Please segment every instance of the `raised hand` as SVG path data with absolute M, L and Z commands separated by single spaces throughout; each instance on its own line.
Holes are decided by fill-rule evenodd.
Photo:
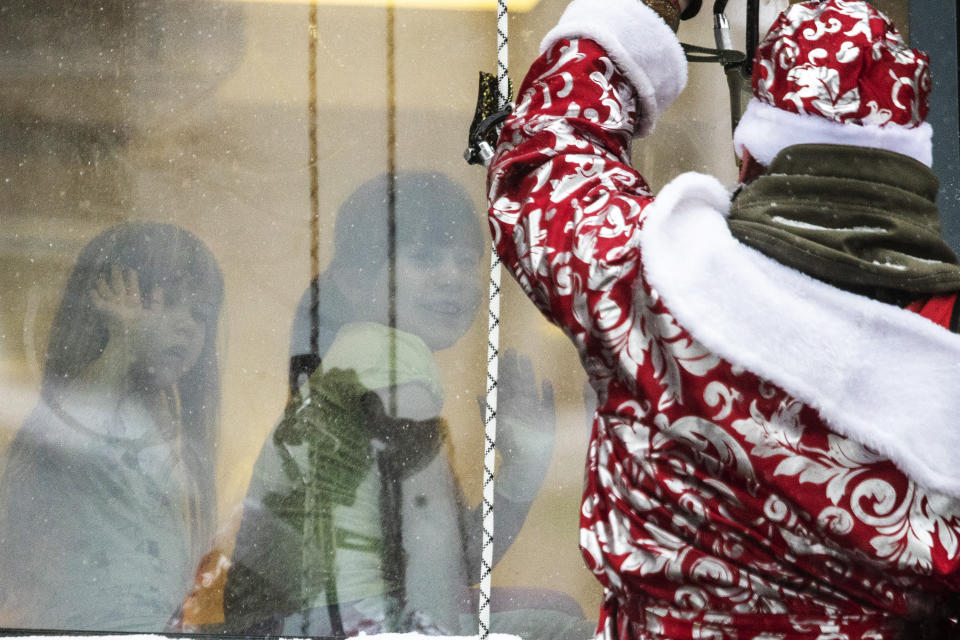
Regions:
M 512 350 L 506 350 L 500 362 L 499 391 L 498 403 L 499 411 L 497 447 L 503 458 L 497 481 L 498 491 L 515 500 L 530 501 L 536 495 L 550 462 L 556 430 L 556 417 L 553 387 L 549 380 L 543 380 L 538 391 L 537 382 L 530 359 Z
M 143 297 L 136 270 L 130 269 L 122 269 L 117 265 L 112 265 L 109 276 L 98 278 L 94 288 L 90 292 L 92 303 L 103 315 L 111 341 L 118 340 L 134 342 L 143 337 L 143 333 L 150 330 L 151 319 L 163 313 L 163 292 L 160 286 L 155 287 L 148 298 Z
M 539 389 L 530 359 L 519 355 L 515 350 L 508 350 L 501 356 L 499 382 L 497 436 L 497 449 L 500 454 L 500 464 L 495 475 L 496 507 L 496 520 L 494 547 L 494 563 L 498 562 L 521 530 L 530 507 L 538 492 L 550 463 L 555 436 L 556 419 L 553 386 L 545 379 Z M 482 539 L 479 535 L 482 511 L 480 504 L 469 515 L 471 526 L 466 527 L 468 564 L 475 573 L 471 579 L 478 582 Z M 478 401 L 483 416 L 485 406 L 484 399 L 479 396 Z
M 536 378 L 530 358 L 519 354 L 516 350 L 509 349 L 503 355 L 500 361 L 499 387 L 498 404 L 500 417 L 511 422 L 521 422 L 538 432 L 551 433 L 555 430 L 555 408 L 553 387 L 549 380 L 544 379 L 538 391 Z M 509 434 L 503 433 L 505 440 L 509 439 Z

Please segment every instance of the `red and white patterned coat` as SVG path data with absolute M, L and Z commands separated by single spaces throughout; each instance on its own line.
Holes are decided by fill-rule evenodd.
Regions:
M 840 291 L 778 264 L 732 239 L 724 220 L 731 194 L 712 178 L 688 173 L 667 186 L 656 198 L 629 162 L 631 137 L 649 130 L 657 114 L 679 91 L 661 67 L 685 67 L 672 33 L 649 9 L 634 0 L 574 0 L 524 81 L 490 170 L 490 225 L 501 259 L 539 309 L 573 340 L 600 400 L 589 449 L 581 517 L 581 545 L 585 559 L 605 589 L 597 637 L 633 639 L 892 639 L 895 619 L 917 614 L 947 591 L 960 590 L 960 498 L 960 399 L 960 338 L 926 318 L 953 304 L 952 295 L 906 311 Z

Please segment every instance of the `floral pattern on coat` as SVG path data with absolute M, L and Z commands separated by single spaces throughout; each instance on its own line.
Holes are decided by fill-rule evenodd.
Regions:
M 609 639 L 881 640 L 894 637 L 896 619 L 922 612 L 944 592 L 958 588 L 960 502 L 924 491 L 878 454 L 829 430 L 817 413 L 772 384 L 712 354 L 684 329 L 645 279 L 639 237 L 653 194 L 629 161 L 631 136 L 638 113 L 633 88 L 596 43 L 589 40 L 560 40 L 535 62 L 519 92 L 516 113 L 506 122 L 490 174 L 490 226 L 501 259 L 539 309 L 566 332 L 575 345 L 600 400 L 591 438 L 581 516 L 581 545 L 584 558 L 605 589 L 597 637 Z
M 898 31 L 890 25 L 882 14 L 863 0 L 840 2 L 794 5 L 790 11 L 782 13 L 770 30 L 777 37 L 767 37 L 759 46 L 753 81 L 754 92 L 766 103 L 794 113 L 815 115 L 837 123 L 849 122 L 882 127 L 890 124 L 912 128 L 924 123 L 928 114 L 928 99 L 932 86 L 929 58 L 926 54 L 910 49 Z

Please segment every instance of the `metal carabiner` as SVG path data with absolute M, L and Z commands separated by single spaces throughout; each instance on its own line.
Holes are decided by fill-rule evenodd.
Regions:
M 745 78 L 750 76 L 752 65 L 759 39 L 759 0 L 747 0 L 746 9 L 746 40 L 744 57 L 738 63 Z M 728 0 L 715 0 L 713 7 L 714 25 L 714 35 L 717 51 L 731 51 L 733 47 L 730 32 L 730 25 L 725 13 Z
M 759 0 L 747 0 L 746 28 L 746 53 L 733 49 L 730 27 L 725 11 L 728 0 L 715 0 L 713 7 L 715 49 L 682 43 L 688 61 L 693 63 L 714 62 L 722 65 L 727 79 L 730 97 L 732 130 L 736 129 L 743 111 L 743 82 L 750 79 L 757 45 L 759 40 Z M 695 3 L 698 10 L 700 3 Z

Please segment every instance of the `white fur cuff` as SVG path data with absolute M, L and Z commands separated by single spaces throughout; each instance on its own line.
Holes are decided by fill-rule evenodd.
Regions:
M 914 129 L 892 123 L 882 127 L 872 125 L 841 124 L 817 116 L 793 113 L 780 109 L 754 98 L 750 102 L 734 134 L 734 143 L 737 155 L 741 157 L 743 148 L 747 148 L 752 156 L 762 165 L 768 166 L 780 151 L 789 146 L 800 144 L 838 144 L 883 149 L 909 156 L 928 166 L 932 166 L 932 126 L 927 122 Z
M 640 111 L 635 136 L 643 136 L 650 132 L 659 114 L 671 104 L 685 87 L 687 80 L 687 62 L 678 38 L 658 14 L 638 0 L 573 0 L 567 7 L 556 26 L 547 34 L 541 44 L 541 54 L 561 39 L 586 38 L 597 42 L 632 84 L 638 96 Z

